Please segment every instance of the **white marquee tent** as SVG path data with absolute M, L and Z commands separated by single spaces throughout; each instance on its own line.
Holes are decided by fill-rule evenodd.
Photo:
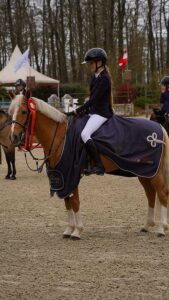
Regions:
M 28 76 L 34 77 L 35 79 L 35 83 L 39 85 L 57 85 L 58 87 L 58 92 L 59 90 L 59 81 L 42 74 L 31 67 L 29 66 L 24 66 L 19 69 L 15 74 L 14 69 L 14 67 L 16 63 L 21 56 L 22 54 L 18 46 L 16 46 L 10 59 L 8 63 L 5 68 L 0 71 L 0 85 L 5 86 L 13 85 L 16 81 L 18 79 L 22 79 L 26 81 Z

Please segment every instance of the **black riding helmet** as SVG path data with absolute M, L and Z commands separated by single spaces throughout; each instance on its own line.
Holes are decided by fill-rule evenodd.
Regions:
M 159 83 L 164 86 L 169 85 L 169 76 L 164 76 L 166 77 L 162 78 L 161 82 Z
M 26 84 L 24 80 L 20 79 L 19 79 L 15 82 L 15 86 L 23 85 L 21 86 L 26 87 Z
M 93 49 L 89 49 L 86 53 L 84 57 L 84 62 L 83 60 L 82 64 L 89 63 L 91 61 L 102 61 L 103 65 L 105 65 L 107 60 L 107 55 L 104 49 L 100 48 L 91 48 Z

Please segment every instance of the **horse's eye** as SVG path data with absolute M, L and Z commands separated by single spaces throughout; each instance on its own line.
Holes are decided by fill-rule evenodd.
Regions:
M 27 114 L 27 111 L 23 111 L 21 112 L 23 115 Z

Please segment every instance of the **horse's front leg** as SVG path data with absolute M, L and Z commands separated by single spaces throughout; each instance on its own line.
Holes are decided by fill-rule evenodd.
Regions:
M 9 153 L 5 150 L 7 149 L 3 148 L 4 150 L 6 161 L 8 169 L 7 176 L 6 174 L 5 179 L 10 179 L 11 174 L 12 172 L 10 160 Z
M 66 238 L 70 237 L 73 239 L 80 239 L 80 234 L 83 229 L 83 224 L 81 219 L 80 208 L 80 203 L 79 199 L 78 188 L 76 188 L 73 193 L 73 195 L 65 199 L 65 204 L 68 214 L 68 226 L 64 232 L 62 236 Z
M 75 219 L 74 212 L 71 205 L 71 197 L 68 197 L 64 199 L 65 201 L 65 206 L 67 211 L 68 217 L 68 225 L 65 230 L 63 234 L 63 238 L 70 238 L 75 228 Z
M 13 180 L 17 179 L 16 178 L 16 174 L 15 159 L 15 152 L 11 154 L 11 158 L 12 170 L 12 174 L 10 179 Z

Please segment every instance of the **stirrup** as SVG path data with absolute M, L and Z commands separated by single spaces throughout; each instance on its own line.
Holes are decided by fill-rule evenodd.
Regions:
M 83 171 L 84 175 L 88 176 L 93 174 L 98 175 L 104 175 L 105 171 L 104 167 L 102 166 L 94 166 L 93 168 L 89 167 L 84 169 Z
M 83 172 L 85 176 L 89 176 L 89 175 L 93 174 L 93 172 L 91 166 L 86 167 L 88 168 L 84 168 Z
M 90 158 L 91 157 L 87 156 L 86 163 L 83 169 L 83 173 L 85 176 L 89 176 L 89 175 L 93 174 L 92 169 L 91 160 L 90 162 Z
M 102 166 L 94 166 L 92 170 L 92 173 L 98 175 L 104 175 L 105 172 L 105 168 Z

